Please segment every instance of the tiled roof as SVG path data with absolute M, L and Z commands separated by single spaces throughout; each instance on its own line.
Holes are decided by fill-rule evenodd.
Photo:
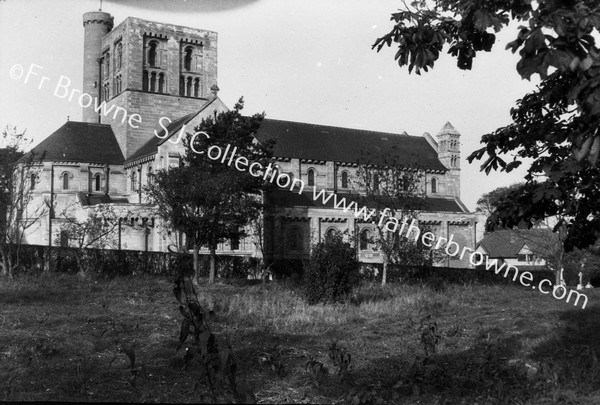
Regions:
M 264 119 L 256 135 L 258 141 L 275 140 L 273 156 L 284 158 L 293 158 L 350 163 L 385 164 L 391 162 L 385 156 L 392 156 L 397 159 L 396 163 L 409 167 L 415 167 L 435 171 L 447 171 L 446 167 L 439 161 L 437 153 L 424 137 L 414 136 L 337 127 L 269 119 Z
M 166 131 L 163 129 L 158 132 L 158 136 L 153 136 L 139 149 L 132 154 L 127 160 L 128 163 L 142 158 L 156 154 L 158 151 L 158 147 L 168 139 L 162 139 L 165 135 Z M 167 127 L 168 134 L 171 136 L 177 135 L 178 131 L 214 102 L 218 98 L 213 98 L 206 102 L 198 111 L 194 112 L 175 120 L 169 125 Z
M 31 150 L 35 153 L 35 160 L 47 161 L 78 162 L 113 164 L 123 164 L 124 158 L 110 125 L 97 124 L 91 123 L 69 121 Z M 30 156 L 31 152 L 21 159 L 26 159 Z
M 301 194 L 286 190 L 277 189 L 269 192 L 266 196 L 266 204 L 280 207 L 303 207 L 326 208 L 334 208 L 333 198 L 329 199 L 327 204 L 323 204 L 322 198 L 314 200 L 312 191 L 305 191 Z M 465 212 L 454 199 L 438 198 L 428 197 L 421 199 L 414 198 L 413 209 L 426 212 Z M 337 192 L 336 194 L 338 202 L 345 197 L 347 206 L 353 201 L 357 202 L 359 211 L 364 206 L 370 209 L 368 199 L 353 194 Z M 354 212 L 354 207 L 351 211 Z
M 91 205 L 101 204 L 116 203 L 128 203 L 128 199 L 125 197 L 116 197 L 103 194 L 94 194 L 78 193 L 79 198 L 82 205 L 86 206 Z
M 525 244 L 531 251 L 540 255 L 546 255 L 551 254 L 552 249 L 558 244 L 558 235 L 547 229 L 515 229 L 513 230 L 499 230 L 486 234 L 483 239 L 479 242 L 479 246 L 483 247 L 487 253 L 492 258 L 516 258 L 519 252 Z

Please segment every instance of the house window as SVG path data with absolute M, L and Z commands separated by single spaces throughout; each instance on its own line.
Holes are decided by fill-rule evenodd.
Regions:
M 101 176 L 100 174 L 96 174 L 94 177 L 94 190 L 97 191 L 101 191 Z
M 314 186 L 315 184 L 315 172 L 313 169 L 309 169 L 307 173 L 308 181 L 308 186 Z
M 35 185 L 36 185 L 37 178 L 36 174 L 31 174 L 30 177 L 30 189 L 33 190 L 35 189 Z
M 152 67 L 158 66 L 157 65 L 157 47 L 158 45 L 156 41 L 152 41 L 149 45 L 148 58 L 148 64 Z
M 359 246 L 360 250 L 368 250 L 369 248 L 371 237 L 371 233 L 369 229 L 364 229 L 360 234 Z
M 534 261 L 534 258 L 532 254 L 521 254 L 517 255 L 517 260 L 520 262 L 530 262 Z
M 378 192 L 376 191 L 380 191 L 379 190 L 380 181 L 379 176 L 376 172 L 373 177 L 373 191 Z
M 347 171 L 343 171 L 341 175 L 341 188 L 348 188 L 348 173 Z
M 68 190 L 69 188 L 69 174 L 70 173 L 66 172 L 62 174 L 63 187 L 63 190 Z
M 437 191 L 437 180 L 436 178 L 432 178 L 431 183 L 431 191 L 432 193 L 436 193 Z
M 239 250 L 240 248 L 240 241 L 239 236 L 233 236 L 235 237 L 231 238 L 231 245 L 230 243 L 231 249 L 232 251 Z
M 288 235 L 288 249 L 291 251 L 302 251 L 302 234 L 301 230 L 297 227 L 292 227 L 289 232 Z
M 67 231 L 61 230 L 60 233 L 60 247 L 68 247 L 69 245 L 69 236 Z

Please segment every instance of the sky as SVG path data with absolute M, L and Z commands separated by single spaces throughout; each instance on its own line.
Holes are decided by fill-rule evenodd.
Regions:
M 510 123 L 510 108 L 537 83 L 520 79 L 515 69 L 518 57 L 503 49 L 516 35 L 515 29 L 498 34 L 494 51 L 489 53 L 479 52 L 470 71 L 459 70 L 453 57 L 444 53 L 433 70 L 419 76 L 397 65 L 393 58 L 396 49 L 385 49 L 378 53 L 370 48 L 375 39 L 391 30 L 390 14 L 402 6 L 400 0 L 180 0 L 165 1 L 103 0 L 102 10 L 113 15 L 116 26 L 128 16 L 209 30 L 218 32 L 218 76 L 219 96 L 230 108 L 243 95 L 245 102 L 244 114 L 265 112 L 268 118 L 397 133 L 406 132 L 411 135 L 435 134 L 449 121 L 461 134 L 461 199 L 472 211 L 482 193 L 523 180 L 527 165 L 515 172 L 486 174 L 479 171 L 480 162 L 467 163 L 466 157 L 480 146 L 480 136 Z M 56 84 L 62 75 L 71 79 L 74 88 L 81 88 L 82 78 L 83 33 L 82 14 L 99 9 L 101 0 L 0 0 L 0 125 L 26 129 L 28 136 L 38 143 L 65 123 L 67 119 L 81 121 L 81 109 L 75 98 L 71 102 L 53 95 L 53 86 L 38 88 L 38 82 L 11 79 L 11 68 L 19 63 L 26 69 L 35 64 Z

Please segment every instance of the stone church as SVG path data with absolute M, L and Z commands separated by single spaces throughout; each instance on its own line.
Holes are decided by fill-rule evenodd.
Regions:
M 217 33 L 209 31 L 128 17 L 115 28 L 110 13 L 99 11 L 85 13 L 83 17 L 84 37 L 83 84 L 80 91 L 91 96 L 95 102 L 83 109 L 83 122 L 68 121 L 35 147 L 35 173 L 31 174 L 32 204 L 48 204 L 54 208 L 27 230 L 26 243 L 42 245 L 70 245 L 70 240 L 61 233 L 65 212 L 82 219 L 101 204 L 110 206 L 118 214 L 117 243 L 106 248 L 152 251 L 163 251 L 184 244 L 183 238 L 165 227 L 147 200 L 145 190 L 155 171 L 179 165 L 185 153 L 182 142 L 177 142 L 178 134 L 190 132 L 204 118 L 228 109 L 218 96 L 217 75 Z M 468 211 L 460 199 L 460 135 L 449 122 L 435 135 L 413 136 L 269 119 L 265 119 L 256 137 L 258 141 L 275 139 L 274 153 L 278 170 L 304 182 L 308 186 L 302 194 L 281 190 L 265 196 L 268 207 L 264 217 L 264 248 L 259 249 L 256 235 L 220 244 L 218 254 L 252 256 L 264 254 L 270 259 L 306 257 L 311 245 L 333 230 L 347 231 L 360 237 L 356 252 L 362 262 L 381 262 L 381 255 L 369 240 L 375 233 L 375 225 L 359 221 L 353 214 L 315 200 L 312 193 L 313 187 L 333 191 L 342 197 L 356 195 L 355 185 L 360 165 L 365 154 L 375 157 L 391 152 L 405 162 L 417 162 L 422 176 L 418 185 L 425 202 L 419 213 L 419 223 L 439 236 L 452 237 L 460 245 L 474 248 L 476 241 L 476 217 Z M 468 267 L 466 260 L 447 260 L 442 264 L 454 267 Z

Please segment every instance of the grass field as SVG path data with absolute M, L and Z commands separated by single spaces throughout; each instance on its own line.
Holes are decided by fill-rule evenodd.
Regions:
M 204 306 L 215 311 L 212 327 L 221 346 L 229 338 L 236 359 L 238 382 L 251 387 L 258 403 L 267 403 L 547 404 L 556 403 L 589 404 L 600 403 L 600 370 L 597 355 L 600 349 L 600 291 L 590 291 L 587 309 L 583 310 L 519 286 L 449 285 L 443 288 L 418 285 L 360 286 L 348 304 L 308 306 L 295 288 L 273 282 L 266 285 L 219 284 L 199 287 L 199 296 Z M 184 366 L 184 350 L 177 351 L 180 317 L 171 279 L 135 277 L 106 280 L 81 280 L 75 276 L 53 274 L 0 282 L 0 401 L 43 401 L 213 402 L 206 385 L 194 365 Z M 351 368 L 346 375 L 337 375 L 328 356 L 328 346 L 333 340 L 344 346 L 351 355 Z M 120 347 L 135 352 L 138 376 L 132 381 L 129 360 Z M 325 376 L 305 366 L 310 360 L 319 361 L 331 371 Z M 225 393 L 216 400 L 228 401 Z

